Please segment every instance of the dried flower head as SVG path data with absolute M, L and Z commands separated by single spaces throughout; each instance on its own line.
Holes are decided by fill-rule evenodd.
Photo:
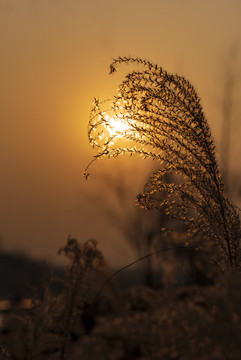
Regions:
M 212 242 L 218 250 L 218 255 L 215 261 L 221 268 L 230 267 L 236 270 L 240 265 L 240 240 L 241 236 L 239 215 L 226 196 L 215 156 L 215 148 L 207 121 L 200 104 L 200 100 L 193 86 L 183 77 L 173 74 L 169 74 L 160 67 L 140 58 L 118 57 L 110 66 L 110 73 L 115 73 L 118 65 L 124 63 L 144 66 L 144 70 L 134 71 L 127 74 L 119 86 L 117 93 L 112 100 L 103 101 L 95 100 L 90 115 L 88 134 L 90 144 L 99 150 L 86 169 L 85 174 L 87 179 L 89 167 L 95 160 L 106 157 L 115 157 L 125 154 L 137 154 L 145 158 L 151 158 L 157 160 L 160 165 L 159 170 L 152 175 L 145 187 L 144 193 L 138 196 L 139 203 L 146 208 L 156 207 L 161 209 L 174 218 L 187 224 L 191 235 L 199 233 L 203 238 Z M 172 180 L 168 182 L 164 181 L 165 177 L 170 176 Z M 159 193 L 166 195 L 160 198 Z

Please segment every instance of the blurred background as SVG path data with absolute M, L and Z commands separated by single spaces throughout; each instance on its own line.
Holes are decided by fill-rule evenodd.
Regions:
M 113 266 L 120 266 L 134 260 L 136 256 L 123 228 L 126 214 L 132 214 L 135 204 L 135 195 L 141 192 L 152 167 L 150 163 L 141 160 L 128 158 L 100 161 L 91 170 L 90 180 L 86 181 L 83 176 L 84 169 L 95 153 L 88 143 L 87 127 L 90 108 L 94 98 L 111 98 L 129 68 L 122 67 L 116 75 L 109 76 L 109 65 L 116 56 L 142 57 L 160 65 L 168 71 L 183 75 L 196 87 L 209 122 L 216 146 L 219 160 L 231 197 L 236 204 L 241 203 L 241 165 L 240 161 L 241 107 L 241 24 L 240 20 L 241 2 L 237 0 L 181 0 L 121 0 L 87 0 L 0 0 L 0 38 L 1 56 L 0 79 L 0 203 L 0 248 L 2 252 L 12 252 L 38 259 L 44 259 L 56 264 L 62 263 L 56 254 L 69 234 L 80 241 L 95 238 L 109 263 Z M 123 197 L 120 205 L 119 194 L 123 191 L 129 195 Z M 120 221 L 116 221 L 116 216 L 121 210 Z

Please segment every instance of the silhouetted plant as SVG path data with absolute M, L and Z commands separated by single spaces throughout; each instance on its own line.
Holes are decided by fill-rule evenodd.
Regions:
M 103 257 L 101 253 L 97 248 L 97 242 L 94 240 L 90 240 L 80 245 L 77 240 L 69 237 L 65 246 L 59 250 L 59 254 L 63 252 L 69 260 L 69 262 L 65 269 L 64 277 L 56 276 L 48 269 L 44 283 L 44 292 L 42 297 L 36 295 L 33 300 L 33 305 L 29 312 L 12 316 L 17 319 L 24 325 L 25 331 L 19 338 L 26 343 L 25 347 L 24 354 L 14 354 L 16 359 L 22 359 L 37 360 L 45 358 L 52 359 L 59 359 L 63 360 L 72 358 L 73 345 L 72 336 L 75 332 L 75 328 L 81 328 L 81 315 L 86 304 L 90 302 L 90 287 L 91 276 L 94 270 L 103 263 Z M 57 282 L 61 284 L 61 291 L 57 294 L 52 291 L 52 282 Z M 10 344 L 14 348 L 14 344 Z M 13 350 L 9 347 L 9 351 Z
M 104 360 L 108 358 L 119 359 L 161 359 L 168 360 L 172 359 L 221 360 L 238 360 L 241 356 L 240 342 L 241 338 L 241 309 L 240 274 L 233 273 L 218 277 L 215 285 L 207 287 L 190 286 L 186 287 L 164 287 L 161 292 L 150 288 L 142 287 L 132 287 L 126 297 L 122 312 L 112 317 L 101 318 L 95 330 L 80 346 L 77 359 L 97 359 Z
M 65 290 L 62 295 L 63 307 L 60 320 L 62 325 L 62 339 L 60 349 L 61 360 L 68 359 L 68 347 L 73 323 L 76 316 L 82 312 L 84 305 L 90 301 L 88 292 L 90 287 L 90 276 L 95 268 L 103 263 L 103 257 L 101 253 L 97 248 L 97 242 L 94 240 L 90 240 L 81 245 L 74 239 L 69 238 L 66 246 L 60 249 L 58 253 L 64 252 L 67 258 L 69 258 L 71 262 L 66 271 L 66 278 L 64 282 L 65 286 Z
M 160 67 L 140 58 L 118 57 L 110 66 L 110 73 L 115 73 L 118 65 L 124 63 L 144 66 L 144 70 L 129 72 L 121 83 L 116 94 L 112 100 L 102 101 L 95 99 L 90 115 L 88 134 L 89 140 L 92 146 L 99 150 L 86 169 L 85 176 L 89 175 L 88 168 L 95 160 L 106 157 L 116 157 L 123 154 L 137 154 L 145 158 L 151 158 L 160 162 L 160 169 L 152 175 L 145 187 L 144 193 L 138 196 L 140 205 L 149 209 L 153 207 L 161 209 L 174 218 L 185 223 L 191 236 L 201 234 L 202 238 L 212 242 L 218 251 L 214 262 L 222 269 L 227 268 L 238 269 L 240 265 L 240 240 L 241 236 L 239 216 L 234 207 L 227 198 L 216 159 L 215 148 L 207 121 L 200 104 L 200 100 L 193 86 L 183 77 L 167 73 Z M 175 181 L 167 183 L 162 179 L 175 173 Z M 163 201 L 159 202 L 157 194 L 164 193 Z

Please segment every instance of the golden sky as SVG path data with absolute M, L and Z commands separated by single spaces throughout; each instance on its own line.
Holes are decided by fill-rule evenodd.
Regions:
M 94 153 L 87 141 L 87 126 L 90 107 L 94 97 L 110 98 L 127 68 L 112 76 L 108 76 L 108 66 L 114 57 L 123 56 L 143 57 L 161 65 L 167 70 L 180 73 L 188 78 L 197 89 L 210 122 L 217 145 L 220 138 L 220 100 L 222 96 L 223 68 L 230 48 L 234 42 L 241 44 L 241 2 L 237 0 L 121 0 L 0 0 L 0 40 L 1 54 L 0 83 L 0 200 L 1 204 L 0 223 L 1 248 L 25 252 L 33 256 L 49 258 L 56 261 L 56 253 L 69 233 L 82 241 L 93 237 L 97 239 L 107 258 L 113 263 L 131 259 L 131 254 L 117 233 L 111 230 L 100 197 L 109 197 L 107 188 L 100 185 L 101 173 L 110 171 L 116 166 L 111 160 L 108 165 L 101 163 L 92 169 L 92 177 L 87 183 L 81 174 Z M 240 123 L 236 120 L 233 138 L 233 167 L 238 167 L 240 149 L 239 145 Z M 140 162 L 136 165 L 128 159 L 122 162 L 122 172 L 129 174 L 133 178 L 133 168 L 143 166 Z M 140 175 L 134 182 L 133 192 L 140 191 L 143 182 Z M 235 96 L 240 99 L 240 91 L 236 90 Z

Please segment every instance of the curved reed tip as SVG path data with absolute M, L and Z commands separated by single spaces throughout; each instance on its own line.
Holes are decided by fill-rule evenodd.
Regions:
M 88 178 L 90 174 L 86 171 L 84 171 L 83 175 L 86 180 L 88 180 Z
M 111 74 L 117 71 L 117 70 L 113 64 L 110 65 L 110 70 L 109 74 Z

